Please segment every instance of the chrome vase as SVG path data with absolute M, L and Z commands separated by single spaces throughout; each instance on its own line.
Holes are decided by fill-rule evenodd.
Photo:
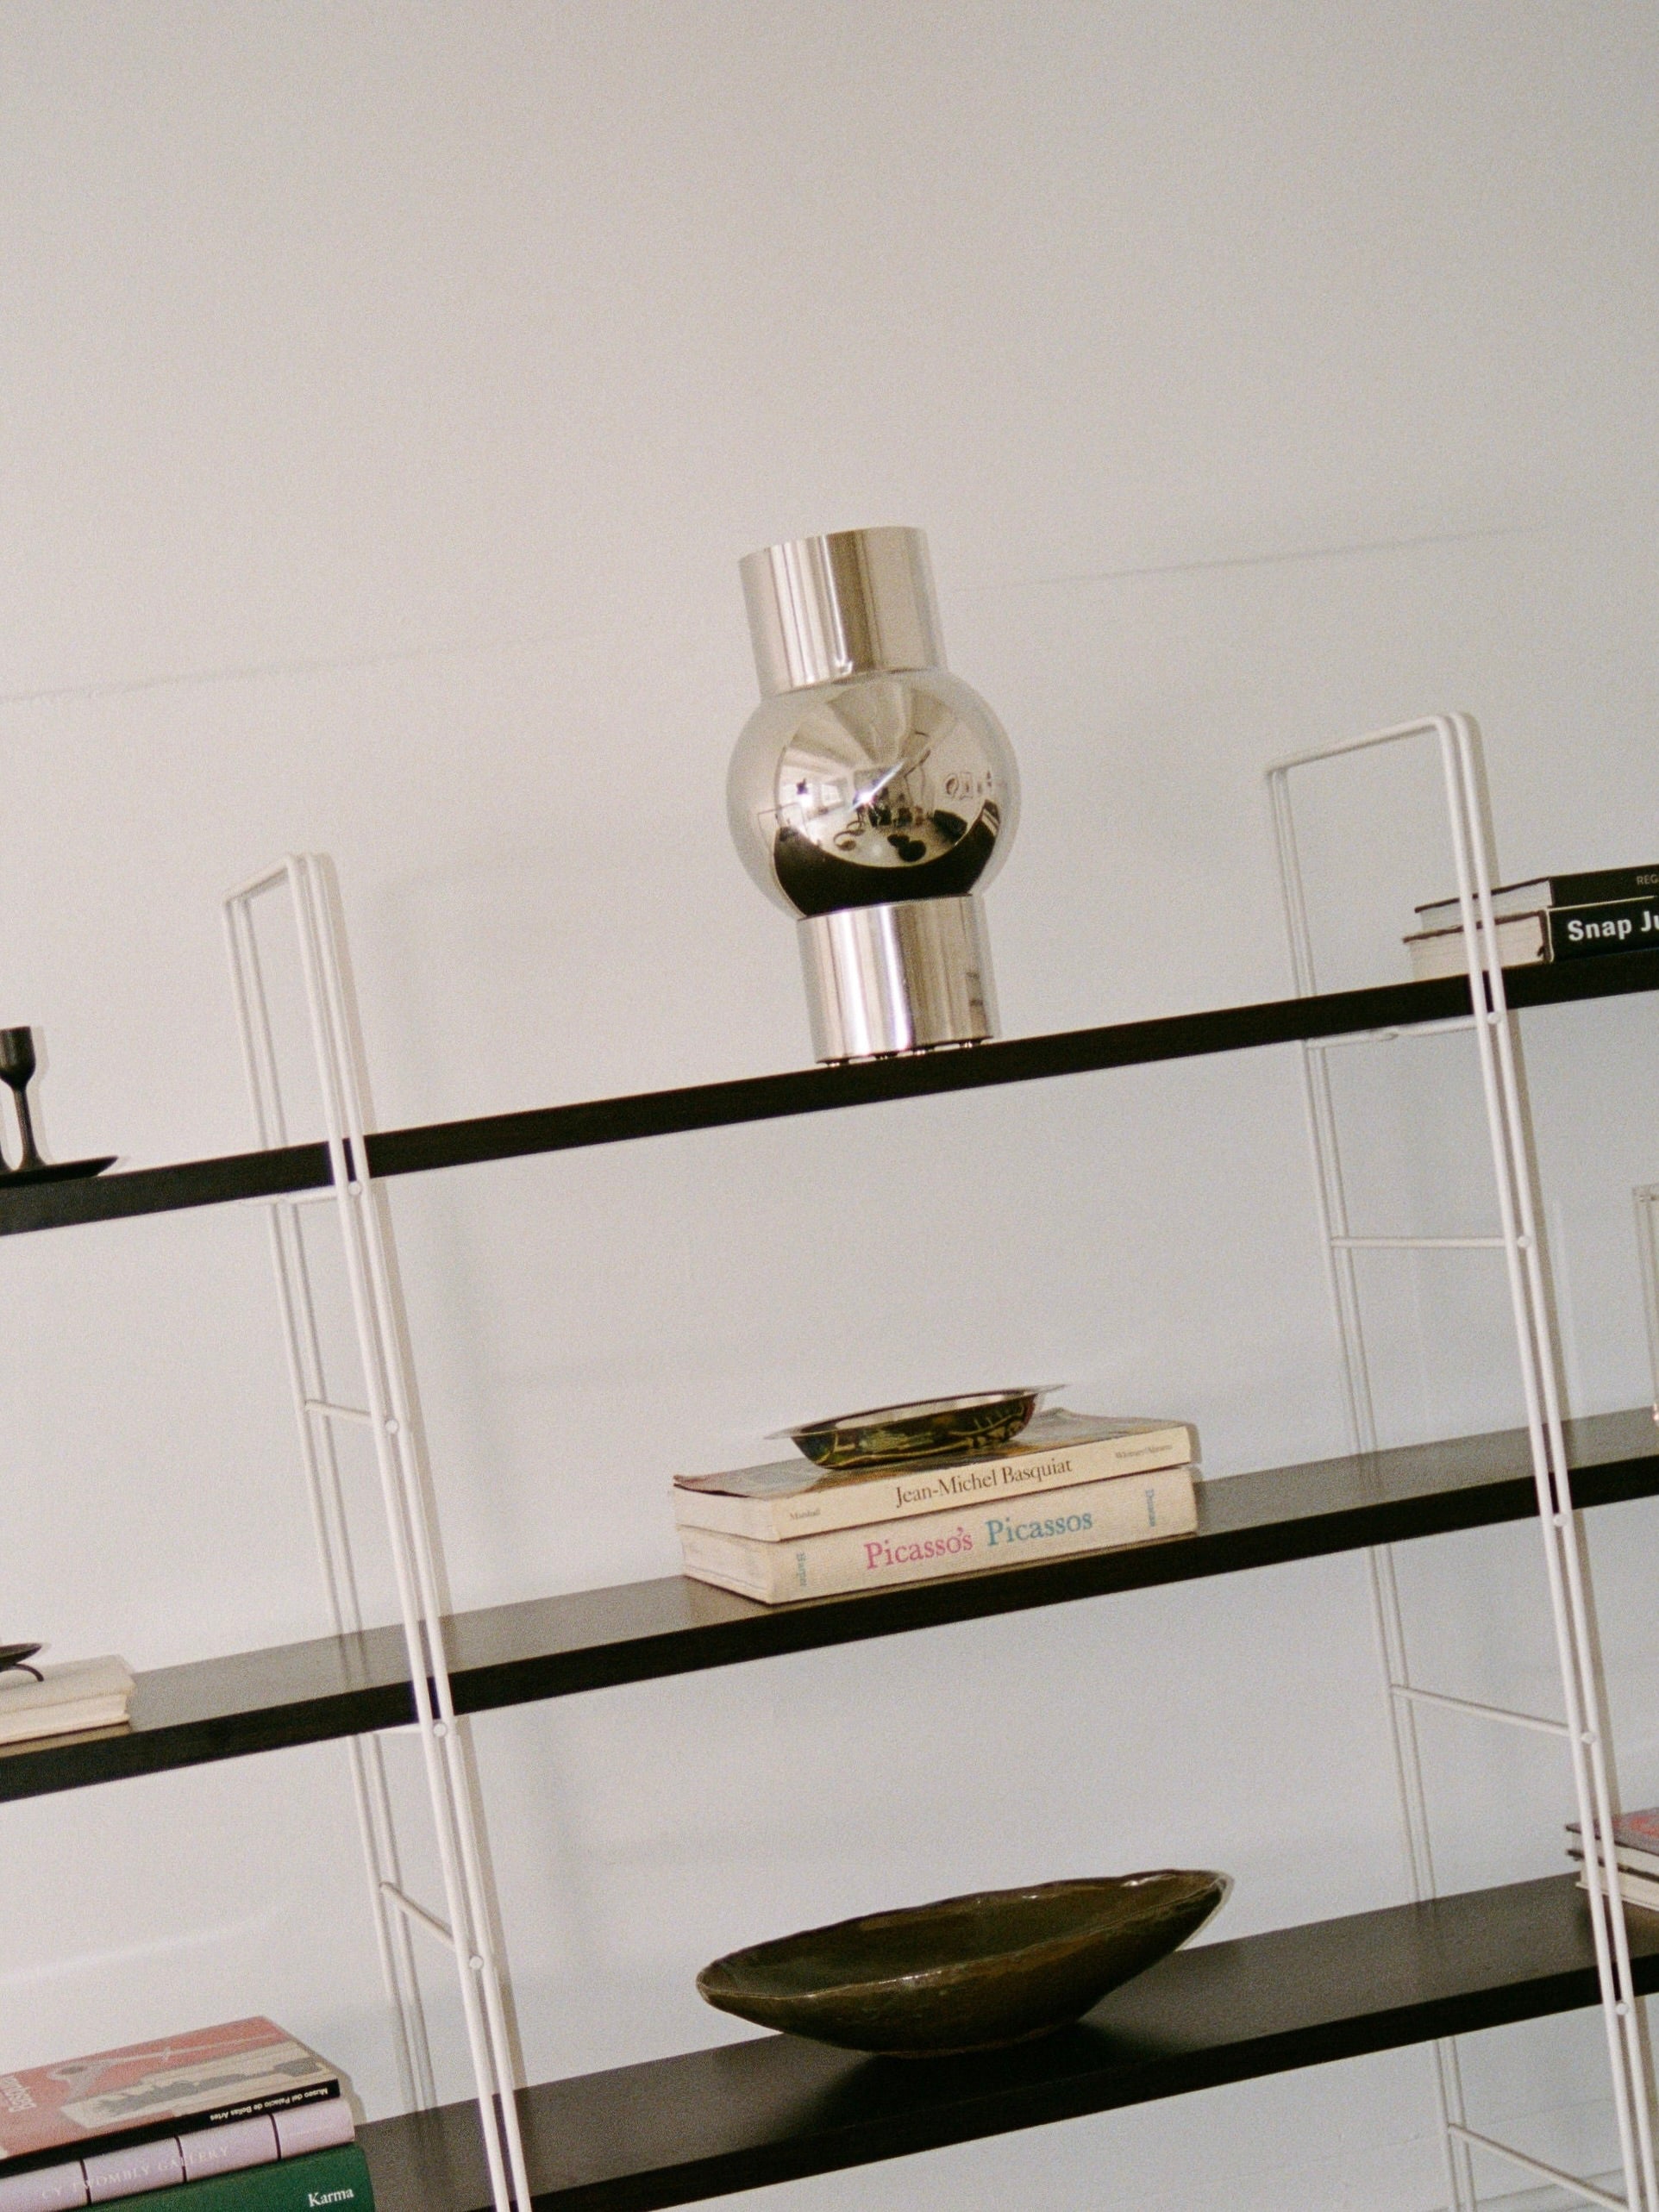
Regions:
M 918 529 L 884 527 L 801 539 L 752 553 L 740 564 L 762 699 L 736 742 L 728 782 L 732 834 L 752 877 L 773 902 L 796 915 L 816 1057 L 831 1062 L 978 1043 L 997 1034 L 997 1006 L 980 892 L 1003 863 L 1017 825 L 1017 771 L 1006 734 L 980 695 L 946 671 L 925 537 Z

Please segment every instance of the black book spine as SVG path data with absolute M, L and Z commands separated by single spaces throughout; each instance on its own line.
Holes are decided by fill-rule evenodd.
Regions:
M 1553 908 L 1548 916 L 1550 957 L 1556 961 L 1659 947 L 1659 892 L 1641 897 Z
M 1659 893 L 1659 865 L 1647 867 L 1593 871 L 1556 876 L 1549 879 L 1550 903 L 1558 907 L 1641 897 Z
M 289 2090 L 273 2091 L 265 2096 L 79 2136 L 73 2140 L 0 2160 L 0 2178 L 60 2165 L 103 2152 L 123 2149 L 337 2097 L 342 2093 L 339 2078 L 332 2078 Z
M 1513 904 L 1514 897 L 1525 886 L 1493 886 L 1499 919 L 1506 915 L 1659 895 L 1659 865 L 1643 867 L 1582 872 L 1538 879 L 1523 903 Z M 1418 930 L 1436 930 L 1459 928 L 1462 910 L 1456 897 L 1430 903 L 1416 908 Z

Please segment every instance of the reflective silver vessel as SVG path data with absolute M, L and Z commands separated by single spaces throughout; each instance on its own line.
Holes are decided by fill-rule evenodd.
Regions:
M 997 1034 L 996 1001 L 980 892 L 1004 861 L 1017 823 L 1017 774 L 1011 747 L 995 715 L 974 690 L 946 672 L 925 538 L 918 529 L 888 528 L 830 534 L 765 548 L 740 564 L 763 699 L 742 733 L 732 759 L 728 797 L 734 837 L 750 874 L 773 902 L 797 915 L 816 1057 L 829 1062 L 981 1041 Z

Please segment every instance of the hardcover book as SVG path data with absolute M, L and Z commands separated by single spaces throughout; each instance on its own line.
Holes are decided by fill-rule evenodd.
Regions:
M 1197 1432 L 1187 1423 L 1083 1416 L 1055 1409 L 1038 1415 L 1013 1444 L 983 1458 L 920 1460 L 901 1467 L 834 1473 L 815 1467 L 802 1458 L 722 1474 L 675 1478 L 673 1499 L 678 1524 L 769 1542 L 933 1513 L 957 1505 L 1010 1497 L 1188 1464 L 1199 1457 Z
M 1191 1534 L 1198 1524 L 1193 1469 L 1183 1465 L 1050 1492 L 1034 1501 L 995 1501 L 960 1509 L 811 1535 L 785 1542 L 761 1541 L 692 1527 L 679 1530 L 686 1573 L 771 1605 L 974 1572 Z
M 120 1724 L 126 1721 L 135 1679 L 122 1660 L 114 1656 L 46 1666 L 39 1682 L 16 1670 L 0 1677 L 0 1745 Z
M 118 2147 L 123 2148 L 341 2096 L 338 2071 L 267 2019 L 256 2017 L 0 2077 L 0 2176 Z
M 1563 907 L 1498 919 L 1496 928 L 1499 965 L 1507 967 L 1579 959 L 1659 946 L 1659 893 L 1639 897 Z M 1405 940 L 1416 980 L 1466 973 L 1467 961 L 1462 929 L 1459 926 L 1410 935 Z
M 1618 1895 L 1625 1903 L 1647 1910 L 1659 1910 L 1659 1878 L 1625 1871 L 1622 1867 L 1618 1873 Z M 1587 1891 L 1587 1879 L 1581 1870 L 1577 1886 Z
M 0 2174 L 0 2212 L 75 2212 L 77 2209 L 299 2157 L 353 2140 L 355 2117 L 344 2095 L 244 2119 L 86 2154 L 82 2158 Z
M 1494 917 L 1543 911 L 1551 908 L 1634 898 L 1659 891 L 1659 865 L 1573 872 L 1493 887 L 1492 898 Z M 1419 905 L 1415 910 L 1424 932 L 1459 927 L 1460 901 L 1455 897 Z
M 249 2171 L 228 2173 L 115 2202 L 148 2212 L 372 2212 L 373 2195 L 369 2171 L 361 2148 L 355 2142 Z
M 1616 1847 L 1654 1859 L 1655 1871 L 1659 1871 L 1659 1806 L 1614 1815 L 1613 1839 Z M 1567 1832 L 1574 1840 L 1568 1849 L 1580 1849 L 1581 1825 L 1576 1821 L 1567 1825 Z

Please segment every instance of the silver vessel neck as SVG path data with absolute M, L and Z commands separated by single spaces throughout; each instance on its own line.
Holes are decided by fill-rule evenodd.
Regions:
M 926 540 L 923 531 L 899 526 L 824 534 L 769 547 L 743 558 L 740 565 L 760 684 L 766 697 L 865 674 L 944 667 L 945 664 Z

